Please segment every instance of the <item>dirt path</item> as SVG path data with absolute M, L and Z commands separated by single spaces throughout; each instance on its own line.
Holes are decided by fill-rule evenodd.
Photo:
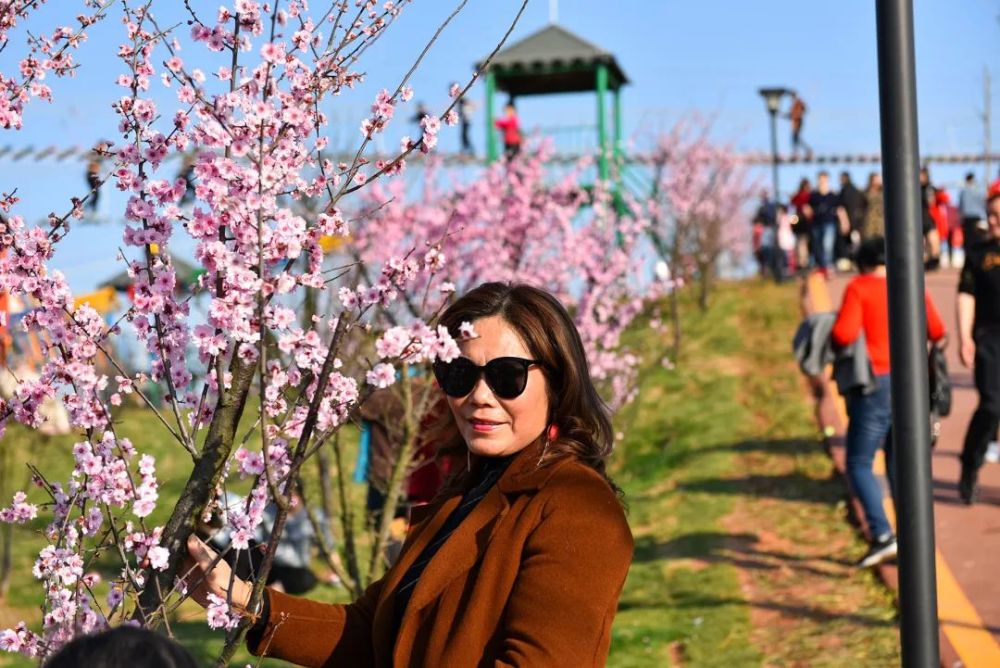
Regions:
M 856 530 L 848 524 L 845 487 L 820 444 L 807 391 L 788 352 L 787 338 L 776 346 L 774 328 L 761 326 L 756 310 L 748 306 L 743 313 L 751 373 L 743 375 L 742 400 L 755 416 L 759 440 L 744 443 L 736 460 L 736 477 L 729 482 L 739 490 L 733 509 L 721 522 L 730 537 L 724 556 L 737 566 L 742 589 L 751 610 L 751 639 L 769 666 L 898 666 L 898 637 L 892 596 L 870 571 L 858 571 L 852 564 L 866 549 Z

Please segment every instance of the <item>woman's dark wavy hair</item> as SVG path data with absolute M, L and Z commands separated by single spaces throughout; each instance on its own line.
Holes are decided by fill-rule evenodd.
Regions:
M 558 438 L 547 447 L 543 463 L 565 456 L 572 456 L 601 474 L 616 492 L 620 492 L 607 474 L 606 461 L 613 449 L 614 436 L 609 410 L 594 386 L 582 342 L 572 318 L 560 302 L 548 292 L 526 284 L 492 282 L 481 285 L 468 292 L 451 305 L 442 315 L 440 321 L 454 337 L 458 337 L 460 324 L 494 316 L 500 317 L 516 331 L 534 359 L 540 360 L 547 382 L 549 413 L 547 424 L 558 425 Z M 441 443 L 447 449 L 464 448 L 464 442 Z M 461 438 L 453 428 L 450 432 L 452 439 Z M 447 419 L 452 420 L 451 411 L 446 411 Z

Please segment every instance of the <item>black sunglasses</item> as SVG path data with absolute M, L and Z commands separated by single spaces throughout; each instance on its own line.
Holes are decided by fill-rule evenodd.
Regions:
M 442 390 L 449 396 L 457 398 L 467 396 L 474 388 L 480 377 L 484 377 L 488 386 L 499 399 L 514 399 L 523 393 L 527 384 L 529 368 L 534 365 L 541 365 L 542 361 L 512 357 L 502 357 L 493 359 L 483 366 L 478 366 L 466 358 L 460 357 L 450 362 L 437 361 L 433 365 L 433 371 Z

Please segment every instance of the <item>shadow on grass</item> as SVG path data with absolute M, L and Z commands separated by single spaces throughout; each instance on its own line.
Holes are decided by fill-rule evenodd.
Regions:
M 699 492 L 703 493 L 758 497 L 772 497 L 788 501 L 820 503 L 824 504 L 833 503 L 845 496 L 846 490 L 824 489 L 821 485 L 823 481 L 799 472 L 782 475 L 763 475 L 757 474 L 734 478 L 718 479 L 703 479 L 684 482 L 679 488 L 686 492 Z
M 804 436 L 796 438 L 776 439 L 760 439 L 695 447 L 683 447 L 665 440 L 658 448 L 651 448 L 632 459 L 656 458 L 659 463 L 673 469 L 691 464 L 700 458 L 722 452 L 741 454 L 749 454 L 756 453 L 774 455 L 792 456 L 809 453 L 819 446 L 818 439 Z
M 841 485 L 826 484 L 838 474 L 832 472 L 831 477 L 824 480 L 798 472 L 781 475 L 750 475 L 733 478 L 707 478 L 687 480 L 677 486 L 678 491 L 725 495 L 761 497 L 766 496 L 787 500 L 820 503 L 835 503 L 843 499 L 847 493 Z M 794 439 L 752 440 L 694 448 L 678 449 L 672 452 L 666 447 L 661 457 L 670 459 L 672 466 L 690 465 L 699 458 L 718 452 L 731 452 L 744 455 L 757 453 L 761 454 L 790 457 L 812 453 L 820 446 L 816 441 L 803 438 Z M 638 494 L 633 498 L 643 498 L 662 493 L 658 491 L 652 491 L 645 494 Z
M 829 623 L 849 621 L 860 626 L 871 627 L 895 627 L 897 623 L 895 619 L 882 619 L 855 613 L 847 613 L 837 610 L 829 610 L 803 605 L 797 605 L 774 601 L 753 601 L 748 604 L 757 608 L 779 612 L 787 617 L 804 618 L 823 623 Z M 674 598 L 674 607 L 681 608 L 702 609 L 715 607 L 747 605 L 747 601 L 739 598 L 716 597 L 697 594 L 686 594 Z M 619 607 L 619 611 L 644 607 L 641 603 L 623 602 Z
M 794 555 L 779 551 L 762 549 L 759 545 L 759 537 L 752 533 L 733 534 L 717 532 L 694 532 L 660 543 L 648 537 L 640 538 L 635 544 L 634 562 L 655 561 L 665 559 L 692 559 L 708 564 L 726 563 L 747 570 L 773 570 L 788 568 L 828 577 L 832 575 L 829 569 L 817 568 L 814 564 L 826 564 L 839 567 L 850 566 L 852 562 L 843 558 Z

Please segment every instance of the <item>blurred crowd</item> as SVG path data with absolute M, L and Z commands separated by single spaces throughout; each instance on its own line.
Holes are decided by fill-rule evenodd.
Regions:
M 753 249 L 762 275 L 769 275 L 778 281 L 814 268 L 827 278 L 834 271 L 850 271 L 855 268 L 854 257 L 864 239 L 885 235 L 885 213 L 880 172 L 872 172 L 862 187 L 854 183 L 849 172 L 840 172 L 836 190 L 827 171 L 819 171 L 814 182 L 804 176 L 789 202 L 776 201 L 767 191 L 762 191 L 760 202 L 753 218 Z M 970 171 L 953 196 L 947 189 L 934 185 L 928 168 L 924 167 L 920 172 L 921 195 L 921 224 L 924 240 L 924 260 L 927 271 L 950 266 L 959 267 L 964 263 L 965 250 L 983 238 L 987 229 L 985 201 L 988 195 L 1000 191 L 1000 177 L 987 186 L 977 180 L 975 174 Z

